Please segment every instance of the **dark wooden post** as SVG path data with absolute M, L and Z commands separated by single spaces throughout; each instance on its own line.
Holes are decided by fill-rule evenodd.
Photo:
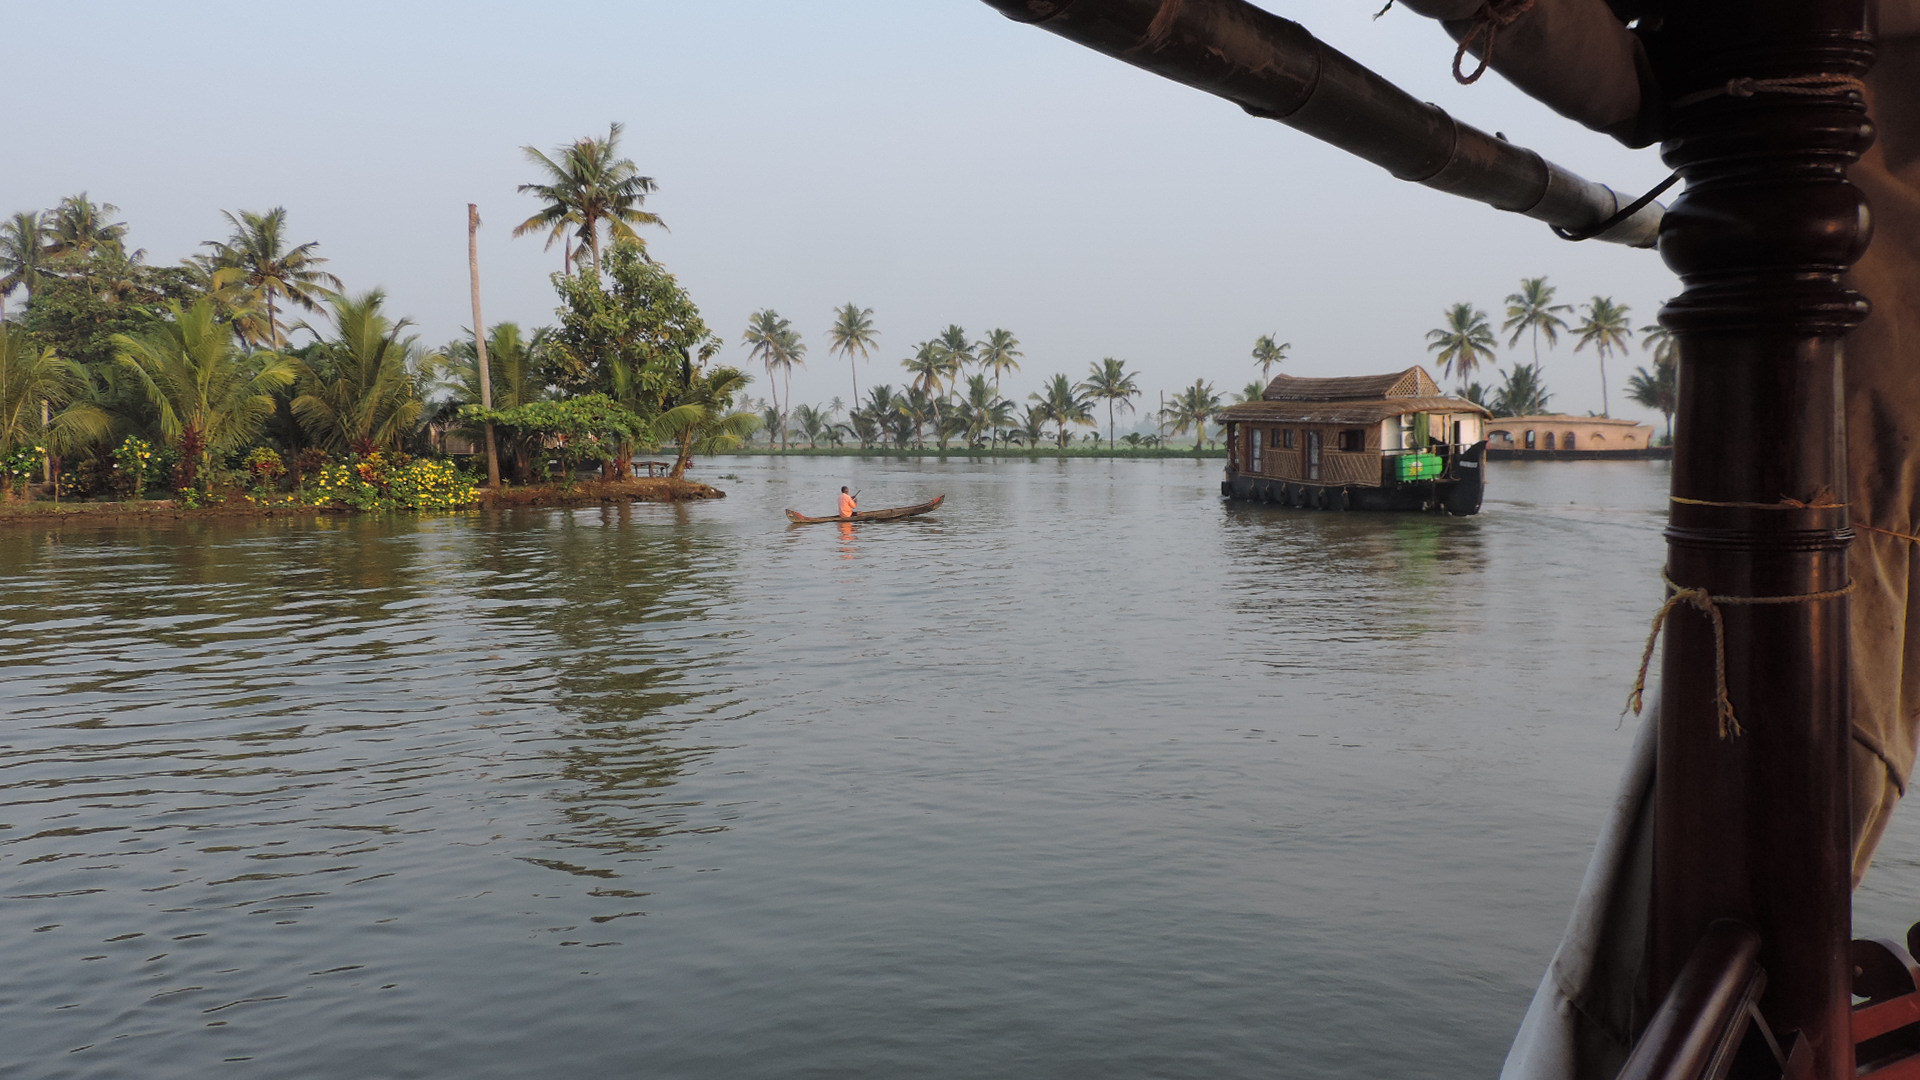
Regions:
M 1680 386 L 1668 571 L 1674 583 L 1730 598 L 1772 598 L 1774 602 L 1714 604 L 1725 625 L 1725 694 L 1744 733 L 1724 736 L 1717 706 L 1719 654 L 1712 618 L 1691 606 L 1674 610 L 1666 629 L 1657 774 L 1651 959 L 1654 1000 L 1664 995 L 1706 929 L 1716 918 L 1736 919 L 1757 929 L 1768 986 L 1761 1008 L 1776 1031 L 1805 1037 L 1820 1080 L 1853 1076 L 1849 1013 L 1850 854 L 1848 741 L 1845 463 L 1841 384 L 1841 338 L 1866 316 L 1866 304 L 1840 277 L 1864 249 L 1869 231 L 1865 202 L 1844 172 L 1872 140 L 1857 82 L 1871 61 L 1862 0 L 1701 0 L 1677 5 L 1656 36 L 1655 56 L 1675 109 L 1662 155 L 1688 182 L 1664 221 L 1660 250 L 1686 287 L 1660 316 L 1679 340 Z

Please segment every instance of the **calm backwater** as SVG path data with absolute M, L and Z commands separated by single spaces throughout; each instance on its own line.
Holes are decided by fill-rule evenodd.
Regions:
M 1218 462 L 1002 462 L 733 458 L 707 471 L 726 501 L 392 520 L 202 521 L 0 529 L 0 940 L 0 1075 L 39 1078 L 1000 1077 L 1491 1077 L 1556 939 L 1636 723 L 1617 718 L 1659 593 L 1664 464 L 1495 465 L 1486 513 L 1471 519 L 1321 514 L 1222 503 Z M 1920 847 L 1898 826 L 1861 906 L 1893 933 L 1920 910 Z M 875 508 L 949 495 L 935 519 L 854 528 L 785 526 L 781 507 L 826 513 L 841 482 Z

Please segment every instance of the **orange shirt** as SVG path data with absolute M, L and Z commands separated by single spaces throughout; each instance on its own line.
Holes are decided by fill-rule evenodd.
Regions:
M 856 508 L 857 503 L 853 495 L 847 492 L 842 492 L 839 497 L 839 516 L 843 518 L 850 517 Z

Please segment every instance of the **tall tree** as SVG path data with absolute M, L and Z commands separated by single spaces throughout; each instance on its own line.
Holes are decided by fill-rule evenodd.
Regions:
M 1197 437 L 1194 449 L 1198 451 L 1204 448 L 1208 421 L 1218 413 L 1221 407 L 1221 400 L 1211 385 L 1203 380 L 1196 380 L 1195 384 L 1177 393 L 1164 410 L 1165 419 L 1171 424 L 1175 434 L 1182 434 L 1190 428 L 1195 429 Z
M 988 332 L 986 337 L 976 344 L 976 355 L 978 366 L 992 374 L 995 393 L 999 393 L 1002 375 L 1006 372 L 1019 370 L 1018 358 L 1024 355 L 1019 349 L 1018 339 L 1009 331 L 1001 328 L 996 328 Z
M 126 223 L 108 220 L 119 213 L 119 208 L 111 203 L 93 203 L 84 191 L 64 199 L 53 211 L 48 226 L 47 254 L 58 257 L 81 258 L 108 251 L 123 251 L 128 228 Z
M 241 353 L 227 327 L 219 322 L 213 302 L 202 300 L 187 308 L 171 302 L 168 319 L 141 336 L 115 335 L 119 362 L 157 413 L 160 434 L 169 444 L 191 448 L 196 458 L 194 474 L 203 491 L 209 483 L 212 464 L 219 457 L 245 446 L 275 409 L 274 393 L 293 384 L 296 369 L 290 360 L 272 352 Z
M 473 340 L 481 407 L 489 412 L 493 409 L 490 366 L 482 308 L 478 260 L 477 232 L 481 224 L 476 204 L 468 203 L 469 260 L 471 304 L 473 315 Z M 498 445 L 495 425 L 489 420 L 484 422 L 484 446 L 489 488 L 498 488 L 500 484 Z
M 1447 309 L 1443 326 L 1427 333 L 1429 351 L 1434 352 L 1448 375 L 1469 376 L 1482 361 L 1493 362 L 1495 341 L 1486 313 L 1468 303 L 1458 303 Z
M 310 312 L 315 309 L 319 300 L 335 294 L 343 285 L 337 276 L 318 268 L 328 260 L 314 253 L 319 243 L 310 241 L 288 248 L 286 234 L 287 211 L 280 206 L 263 213 L 221 211 L 234 230 L 227 241 L 207 241 L 202 244 L 212 249 L 214 267 L 237 269 L 243 290 L 266 307 L 268 336 L 264 344 L 271 349 L 284 349 L 285 339 L 277 322 L 281 298 Z
M 1539 364 L 1517 364 L 1503 375 L 1503 384 L 1494 390 L 1488 408 L 1497 416 L 1535 415 L 1545 413 L 1551 396 L 1546 390 Z
M 1091 413 L 1091 399 L 1064 374 L 1055 374 L 1043 387 L 1042 392 L 1028 395 L 1046 421 L 1057 425 L 1058 448 L 1064 451 L 1068 442 L 1067 427 L 1069 423 L 1091 426 L 1096 425 Z
M 1261 378 L 1263 384 L 1271 381 L 1270 368 L 1284 362 L 1288 350 L 1292 347 L 1290 342 L 1278 342 L 1275 334 L 1265 334 L 1258 338 L 1251 352 L 1252 357 L 1261 370 Z
M 332 295 L 326 301 L 333 332 L 329 337 L 303 322 L 300 327 L 315 335 L 319 344 L 296 363 L 295 397 L 291 404 L 292 413 L 315 444 L 333 453 L 367 454 L 381 449 L 398 449 L 422 420 L 426 408 L 413 380 L 416 371 L 441 359 L 418 348 L 417 337 L 404 333 L 412 324 L 406 319 L 393 320 L 384 313 L 385 294 L 374 289 L 358 296 Z
M 1579 339 L 1574 351 L 1579 351 L 1589 344 L 1594 344 L 1599 365 L 1603 396 L 1602 416 L 1610 415 L 1607 388 L 1605 362 L 1606 356 L 1615 351 L 1625 351 L 1629 339 L 1634 332 L 1629 321 L 1629 308 L 1625 305 L 1617 304 L 1609 297 L 1594 296 L 1586 307 L 1582 321 L 1574 331 Z
M 1560 313 L 1571 313 L 1574 307 L 1569 304 L 1554 304 L 1556 289 L 1547 283 L 1547 277 L 1523 278 L 1520 290 L 1506 297 L 1506 317 L 1501 326 L 1502 331 L 1511 331 L 1507 346 L 1513 349 L 1523 334 L 1531 334 L 1534 365 L 1539 364 L 1539 338 L 1544 332 L 1550 346 L 1556 344 L 1559 332 L 1569 329 Z
M 1651 352 L 1656 365 L 1671 366 L 1678 360 L 1678 343 L 1669 328 L 1657 323 L 1640 328 L 1642 347 Z
M 543 208 L 512 231 L 515 236 L 542 230 L 549 232 L 548 246 L 571 227 L 574 241 L 591 253 L 596 274 L 601 270 L 601 236 L 603 229 L 610 239 L 631 241 L 644 257 L 645 243 L 632 226 L 664 224 L 659 216 L 643 209 L 646 197 L 657 189 L 653 178 L 641 175 L 635 162 L 619 155 L 619 143 L 625 125 L 613 121 L 604 139 L 587 136 L 556 150 L 557 160 L 530 146 L 521 148 L 529 161 L 544 172 L 543 181 L 519 185 L 517 191 L 533 194 L 544 202 Z M 569 274 L 574 247 L 564 250 Z
M 975 362 L 975 345 L 967 339 L 964 329 L 956 324 L 951 324 L 937 337 L 936 342 L 941 352 L 947 381 L 950 386 L 957 384 L 957 379 L 964 369 Z
M 1652 370 L 1640 366 L 1628 381 L 1628 397 L 1634 402 L 1661 412 L 1665 420 L 1667 442 L 1672 442 L 1672 417 L 1677 408 L 1678 392 L 1676 364 L 1656 362 Z
M 835 321 L 829 329 L 829 354 L 838 352 L 846 356 L 849 362 L 853 386 L 853 400 L 857 403 L 860 399 L 858 388 L 856 354 L 860 360 L 867 360 L 878 343 L 872 308 L 861 308 L 850 302 L 835 311 Z
M 1124 361 L 1108 357 L 1090 366 L 1090 375 L 1077 387 L 1093 400 L 1106 400 L 1109 410 L 1108 447 L 1114 446 L 1114 413 L 1116 404 L 1134 411 L 1132 399 L 1141 393 L 1137 385 L 1137 375 L 1126 371 Z
M 35 346 L 17 326 L 0 321 L 0 458 L 22 446 L 41 445 L 60 453 L 106 436 L 111 421 L 107 414 L 88 400 L 89 380 L 80 364 L 56 356 L 52 348 Z M 0 498 L 6 497 L 7 488 L 0 484 Z
M 790 398 L 791 371 L 794 364 L 804 364 L 805 346 L 789 321 L 771 309 L 764 309 L 751 315 L 742 342 L 749 347 L 749 355 L 763 364 L 771 381 L 777 372 L 785 373 L 785 388 Z M 776 393 L 773 409 L 781 416 L 780 430 L 781 448 L 787 449 L 786 409 L 782 408 L 780 395 Z
M 24 290 L 28 303 L 47 270 L 49 225 L 38 212 L 18 212 L 0 224 L 0 318 L 4 318 L 4 305 L 6 297 L 16 290 Z

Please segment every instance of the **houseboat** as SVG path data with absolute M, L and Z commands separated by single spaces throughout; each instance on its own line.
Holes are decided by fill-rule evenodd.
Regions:
M 1393 374 L 1329 378 L 1275 377 L 1258 400 L 1230 406 L 1220 414 L 1226 428 L 1228 462 L 1220 490 L 1227 497 L 1292 506 L 1342 510 L 1426 511 L 1465 516 L 1478 513 L 1482 502 L 1486 448 L 1483 430 L 1490 411 L 1469 401 L 1445 395 L 1424 368 L 1416 366 Z
M 1581 417 L 1565 414 L 1534 414 L 1497 418 L 1486 427 L 1489 460 L 1606 460 L 1671 459 L 1671 447 L 1654 446 L 1654 427 L 1631 420 L 1596 416 Z

